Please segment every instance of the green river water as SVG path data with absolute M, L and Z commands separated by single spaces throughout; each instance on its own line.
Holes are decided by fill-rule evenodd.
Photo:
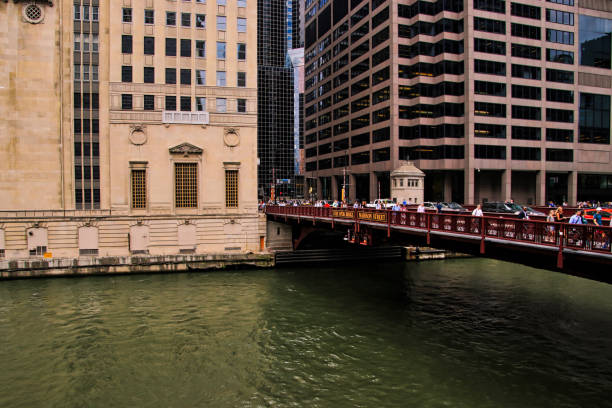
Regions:
M 504 262 L 482 259 L 460 259 L 443 261 L 365 264 L 357 266 L 299 267 L 265 270 L 6 281 L 0 282 L 0 407 L 437 407 L 612 407 L 612 285 Z

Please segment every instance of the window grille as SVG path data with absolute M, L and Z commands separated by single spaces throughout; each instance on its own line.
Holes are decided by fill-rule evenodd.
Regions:
M 146 171 L 143 169 L 136 170 L 132 170 L 131 175 L 132 197 L 132 209 L 142 209 L 146 208 Z
M 226 170 L 225 173 L 226 202 L 226 207 L 231 208 L 238 208 L 238 170 Z
M 180 208 L 197 208 L 197 163 L 175 163 L 175 207 Z

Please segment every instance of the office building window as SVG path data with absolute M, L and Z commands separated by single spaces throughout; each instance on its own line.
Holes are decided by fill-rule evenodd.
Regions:
M 155 83 L 154 67 L 144 67 L 143 74 L 143 82 L 146 83 Z
M 147 55 L 154 55 L 154 46 L 155 42 L 154 41 L 154 37 L 144 37 L 144 54 Z
M 144 17 L 144 23 L 147 24 L 154 24 L 154 10 L 149 9 L 145 9 L 144 12 L 145 12 Z
M 227 111 L 227 100 L 224 98 L 217 98 L 216 101 L 216 108 L 217 112 L 224 113 Z
M 240 87 L 246 87 L 246 73 L 244 72 L 237 72 L 237 86 Z
M 536 80 L 541 80 L 541 68 L 539 67 L 530 66 L 517 64 L 512 64 L 511 69 L 512 73 L 512 77 L 527 79 Z
M 600 68 L 611 69 L 612 31 L 612 20 L 608 19 L 585 15 L 579 15 L 579 34 L 580 48 L 579 46 L 580 65 L 590 66 Z
M 567 64 L 572 65 L 574 64 L 574 52 L 570 51 L 562 50 L 551 49 L 547 49 L 547 58 L 546 56 L 547 61 Z
M 204 70 L 196 70 L 196 84 L 199 85 L 206 85 L 206 71 Z
M 176 51 L 177 43 L 176 38 L 166 38 L 165 41 L 165 55 L 168 56 L 176 56 Z
M 237 46 L 237 59 L 240 60 L 246 60 L 246 44 L 244 43 L 238 43 Z
M 573 162 L 573 150 L 567 149 L 558 149 L 546 148 L 546 161 L 565 162 Z
M 144 95 L 143 102 L 144 100 L 144 110 L 155 110 L 155 96 L 153 95 Z
M 174 68 L 166 68 L 165 71 L 165 83 L 168 84 L 176 84 L 176 69 Z
M 195 19 L 195 24 L 196 28 L 202 28 L 202 29 L 206 28 L 206 16 L 203 14 L 196 14 Z
M 226 72 L 224 71 L 217 71 L 216 74 L 216 86 L 226 86 Z
M 538 7 L 517 3 L 511 3 L 511 15 L 516 16 L 527 18 L 541 20 L 541 9 Z
M 564 129 L 546 128 L 546 140 L 549 141 L 562 142 L 566 142 L 570 143 L 573 142 L 573 129 Z
M 237 0 L 237 6 L 240 7 L 246 7 L 247 5 L 247 0 Z
M 245 18 L 237 18 L 237 31 L 240 32 L 246 32 L 247 30 L 247 19 Z
M 499 34 L 506 34 L 505 23 L 506 22 L 502 21 L 489 19 L 477 17 L 474 17 L 474 31 L 481 31 Z
M 197 163 L 175 163 L 175 208 L 196 208 L 198 199 L 198 188 Z
M 502 146 L 482 145 L 474 144 L 474 157 L 477 159 L 506 159 L 506 146 Z
M 191 40 L 189 39 L 181 39 L 180 42 L 180 56 L 183 57 L 191 57 Z
M 506 125 L 500 125 L 490 124 L 474 123 L 474 133 L 476 137 L 495 138 L 506 139 Z
M 142 209 L 146 208 L 146 170 L 142 169 L 131 169 L 131 193 L 132 191 L 131 200 L 131 209 Z
M 200 97 L 196 96 L 196 107 L 197 111 L 206 111 L 206 98 L 204 97 Z
M 506 11 L 506 7 L 505 0 L 474 0 L 473 4 L 475 9 L 493 12 L 500 13 L 504 14 Z
M 131 110 L 132 108 L 132 95 L 130 94 L 122 94 L 121 97 L 122 106 L 122 110 Z
M 237 99 L 237 112 L 242 113 L 246 113 L 246 99 Z
M 171 12 L 167 11 L 166 14 L 166 25 L 169 26 L 176 26 L 176 12 Z
M 206 51 L 205 45 L 205 41 L 201 40 L 196 40 L 195 43 L 196 53 L 196 57 L 199 58 L 205 58 L 206 56 L 206 54 L 205 49 Z
M 74 13 L 73 14 L 74 20 L 81 20 L 81 7 L 82 6 L 74 4 L 73 9 Z
M 546 69 L 546 80 L 552 82 L 557 82 L 561 83 L 574 84 L 574 71 L 568 71 L 552 69 Z
M 221 5 L 225 6 L 226 4 L 226 0 L 216 0 L 217 5 Z
M 88 65 L 83 65 L 82 68 L 82 75 L 83 81 L 89 81 L 90 79 L 90 66 Z
M 579 137 L 578 141 L 582 143 L 610 144 L 610 95 L 604 95 L 585 93 L 580 93 L 579 110 Z
M 190 27 L 191 25 L 191 14 L 189 13 L 181 13 L 181 26 L 184 27 Z
M 574 45 L 574 33 L 560 30 L 556 30 L 547 28 L 546 31 L 546 36 L 547 34 L 546 40 L 550 42 L 563 44 L 570 45 Z
M 479 52 L 495 54 L 500 55 L 506 55 L 506 43 L 504 42 L 478 38 L 474 38 L 474 50 Z
M 474 93 L 478 95 L 484 95 L 504 97 L 506 96 L 506 84 L 504 83 L 481 81 L 476 80 L 474 83 Z
M 541 129 L 537 127 L 517 126 L 512 126 L 512 139 L 525 140 L 541 140 Z
M 183 111 L 191 111 L 191 98 L 188 96 L 181 96 L 180 99 L 180 110 Z
M 130 35 L 122 35 L 122 53 L 125 54 L 131 54 L 132 52 L 132 36 Z
M 506 74 L 506 64 L 502 62 L 498 62 L 489 60 L 484 60 L 474 59 L 474 69 L 476 73 L 481 73 L 494 75 L 505 76 Z
M 225 187 L 226 207 L 231 208 L 238 208 L 238 170 L 225 170 Z
M 541 120 L 541 108 L 539 107 L 512 105 L 512 118 L 516 119 L 535 120 Z
M 167 95 L 165 97 L 165 110 L 170 111 L 176 111 L 177 109 L 176 100 L 176 96 L 172 95 L 173 96 Z
M 541 88 L 537 87 L 518 85 L 512 84 L 512 97 L 515 98 L 527 99 L 536 100 L 541 100 Z
M 132 8 L 122 8 L 122 22 L 125 23 L 131 23 L 132 21 Z
M 539 148 L 526 147 L 512 146 L 511 149 L 511 156 L 512 160 L 520 160 L 537 161 L 541 161 L 541 149 Z
M 541 31 L 540 27 L 536 27 L 534 26 L 515 23 L 511 23 L 511 35 L 516 37 L 520 37 L 537 40 L 541 40 Z
M 559 24 L 569 25 L 574 26 L 574 13 L 551 9 L 546 9 L 546 21 Z
M 514 57 L 533 59 L 540 60 L 541 58 L 541 47 L 530 46 L 519 44 L 512 43 L 511 46 L 511 55 Z
M 217 16 L 216 19 L 217 26 L 217 30 L 221 30 L 224 31 L 226 30 L 226 17 L 224 16 Z
M 181 85 L 190 85 L 191 83 L 191 69 L 181 69 L 180 72 L 180 81 Z
M 574 6 L 574 0 L 545 0 L 548 2 L 558 4 L 566 5 L 570 6 Z
M 132 66 L 122 66 L 121 77 L 121 81 L 124 82 L 132 82 Z
M 506 105 L 504 104 L 489 103 L 483 102 L 474 102 L 474 114 L 479 116 L 506 117 Z
M 225 59 L 226 57 L 226 43 L 224 42 L 217 42 L 217 59 Z
M 569 90 L 551 89 L 546 89 L 546 100 L 548 101 L 565 103 L 569 103 L 574 104 L 574 92 Z

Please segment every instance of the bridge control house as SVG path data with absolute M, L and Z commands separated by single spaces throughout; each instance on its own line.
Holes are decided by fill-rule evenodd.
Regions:
M 319 1 L 305 0 L 305 78 L 304 105 L 305 165 L 308 186 L 321 198 L 339 198 L 342 185 L 349 184 L 349 199 L 393 198 L 391 173 L 409 160 L 425 173 L 424 200 L 473 203 L 511 199 L 524 204 L 543 204 L 548 200 L 573 204 L 578 200 L 612 200 L 612 149 L 610 143 L 610 98 L 612 94 L 612 1 L 600 0 L 347 0 Z
M 154 254 L 193 254 L 215 252 L 243 252 L 260 250 L 260 237 L 257 208 L 257 153 L 256 2 L 248 0 L 171 1 L 167 0 L 63 0 L 29 1 L 8 0 L 0 2 L 0 233 L 0 257 L 54 256 Z

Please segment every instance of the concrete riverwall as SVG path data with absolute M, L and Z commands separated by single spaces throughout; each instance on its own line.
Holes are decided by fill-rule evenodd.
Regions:
M 131 256 L 34 259 L 6 260 L 0 261 L 0 280 L 9 279 L 43 277 L 101 275 L 170 272 L 179 272 L 244 267 L 274 267 L 274 255 L 269 253 L 246 253 L 244 254 L 213 254 L 197 255 Z

